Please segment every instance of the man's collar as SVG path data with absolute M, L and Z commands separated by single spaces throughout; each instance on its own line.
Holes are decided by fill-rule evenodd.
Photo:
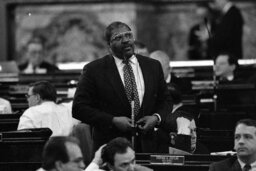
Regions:
M 250 164 L 248 163 L 245 163 L 238 158 L 237 158 L 239 163 L 241 167 L 242 170 L 246 164 Z M 254 168 L 256 168 L 256 161 L 252 162 L 254 163 L 250 163 L 251 167 Z
M 171 74 L 169 73 L 166 79 L 166 83 L 170 83 L 171 81 Z
M 132 55 L 129 59 L 130 63 L 134 64 L 138 63 L 138 61 L 135 55 Z M 119 65 L 121 65 L 123 62 L 123 60 L 113 55 L 112 55 L 114 59 L 116 64 Z

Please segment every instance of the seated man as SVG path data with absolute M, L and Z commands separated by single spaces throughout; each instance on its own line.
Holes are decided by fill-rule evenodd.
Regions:
M 170 72 L 172 71 L 172 69 L 170 65 L 170 58 L 166 52 L 159 50 L 153 51 L 155 52 L 150 53 L 150 58 L 157 60 L 160 62 L 163 70 L 164 76 L 164 78 L 166 82 L 168 89 L 170 89 L 170 86 L 175 85 L 177 85 L 182 93 L 190 93 L 192 88 L 191 82 L 190 81 L 183 78 L 176 77 L 174 73 Z
M 44 60 L 45 55 L 44 46 L 44 45 L 41 39 L 37 38 L 34 38 L 27 43 L 26 50 L 26 57 L 27 61 L 26 62 L 19 65 L 19 68 L 22 73 L 30 74 L 35 73 L 51 73 L 59 70 L 58 67 Z
M 108 143 L 107 144 L 102 146 L 96 151 L 95 156 L 93 160 L 89 166 L 87 167 L 85 171 L 102 171 L 106 170 L 117 171 L 151 171 L 153 170 L 146 167 L 135 164 L 135 153 L 130 143 L 127 139 L 119 137 L 112 140 Z
M 216 162 L 210 165 L 209 171 L 225 171 L 229 170 L 246 171 L 251 171 L 255 170 L 256 166 L 256 121 L 251 119 L 243 119 L 238 121 L 235 127 L 234 144 L 234 148 L 237 153 L 237 155 L 222 161 Z
M 36 171 L 82 171 L 85 167 L 85 165 L 83 161 L 83 157 L 79 146 L 78 140 L 72 137 L 58 136 L 54 137 L 51 137 L 45 145 L 43 150 L 42 163 L 42 168 L 41 168 Z
M 53 133 L 52 136 L 59 135 L 69 135 L 72 129 L 73 125 L 72 115 L 71 114 L 67 107 L 61 104 L 56 104 L 56 95 L 57 97 L 56 91 L 53 85 L 46 81 L 41 81 L 30 85 L 27 96 L 29 107 L 22 115 L 19 122 L 18 126 L 18 130 L 22 129 L 37 128 L 47 127 L 51 129 Z
M 182 103 L 181 98 L 181 93 L 175 85 L 172 85 L 170 89 L 169 88 L 173 101 L 173 111 L 165 119 L 163 127 L 158 129 L 156 132 L 156 136 L 157 146 L 156 152 L 163 153 L 169 153 L 169 147 L 173 147 L 193 154 L 209 154 L 208 149 L 202 144 L 197 141 L 197 138 L 195 118 L 198 112 L 196 108 L 191 106 L 187 106 Z
M 235 70 L 237 69 L 238 65 L 237 58 L 233 57 L 231 54 L 227 53 L 222 53 L 218 55 L 215 60 L 215 69 L 214 71 L 218 81 L 221 83 L 227 83 L 231 81 L 238 81 L 238 79 L 236 75 L 235 74 Z

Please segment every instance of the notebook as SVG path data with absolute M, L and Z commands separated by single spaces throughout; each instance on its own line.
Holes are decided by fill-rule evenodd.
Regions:
M 16 62 L 14 61 L 0 61 L 0 73 L 19 73 L 19 70 Z

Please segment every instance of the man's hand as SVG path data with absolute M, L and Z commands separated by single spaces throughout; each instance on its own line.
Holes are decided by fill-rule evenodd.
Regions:
M 130 123 L 132 123 L 130 118 L 126 117 L 114 117 L 112 121 L 113 123 L 120 131 L 125 132 L 132 129 L 132 124 Z
M 137 121 L 137 124 L 140 130 L 141 129 L 144 133 L 147 132 L 149 130 L 154 128 L 158 121 L 158 117 L 154 115 L 150 116 L 145 116 Z

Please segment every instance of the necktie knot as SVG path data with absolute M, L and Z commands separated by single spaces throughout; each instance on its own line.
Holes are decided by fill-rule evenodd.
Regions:
M 123 59 L 123 61 L 122 61 L 125 65 L 129 65 L 130 64 L 130 60 L 128 59 Z
M 246 164 L 244 167 L 243 171 L 249 171 L 251 169 L 251 165 L 250 164 Z

